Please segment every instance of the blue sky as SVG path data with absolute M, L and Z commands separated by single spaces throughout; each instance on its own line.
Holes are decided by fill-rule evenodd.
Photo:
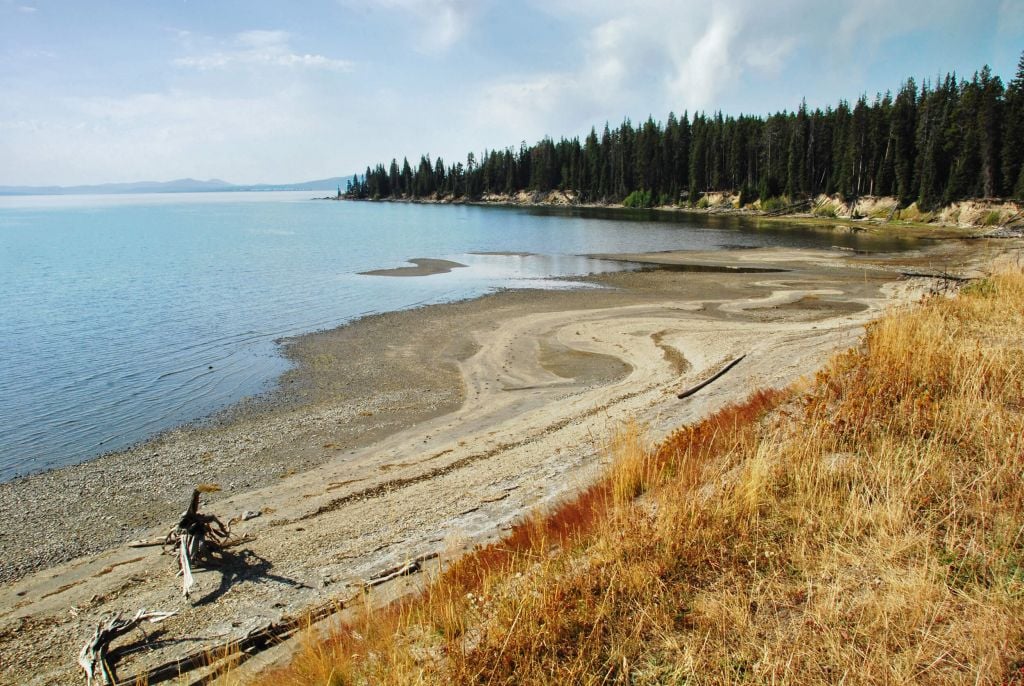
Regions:
M 352 173 L 372 163 L 429 152 L 452 161 L 467 153 L 552 136 L 584 134 L 591 126 L 699 109 L 757 113 L 794 108 L 804 97 L 812 107 L 896 88 L 905 76 L 926 77 L 951 71 L 968 75 L 988 62 L 1005 80 L 1012 76 L 1024 44 L 1024 0 L 862 0 L 762 2 L 758 0 L 527 0 L 316 0 L 300 4 L 263 0 L 0 0 L 0 184 L 67 184 L 216 177 L 240 183 L 297 181 Z

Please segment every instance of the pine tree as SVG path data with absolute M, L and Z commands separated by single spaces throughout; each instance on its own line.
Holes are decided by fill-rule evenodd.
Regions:
M 1004 99 L 1004 107 L 1001 173 L 1004 185 L 1003 193 L 1019 198 L 1024 198 L 1024 194 L 1017 191 L 1017 180 L 1021 178 L 1021 171 L 1024 166 L 1024 53 L 1022 53 L 1018 63 L 1016 74 L 1006 88 Z
M 403 158 L 403 163 L 400 178 L 400 185 L 401 195 L 406 196 L 412 195 L 413 189 L 413 174 L 407 158 Z
M 975 74 L 972 82 L 961 82 L 958 101 L 952 119 L 952 139 L 958 142 L 952 161 L 950 175 L 944 196 L 945 203 L 977 196 L 982 191 L 982 164 L 980 151 L 979 108 L 981 97 L 981 89 L 979 75 Z
M 692 203 L 709 191 L 739 191 L 746 202 L 757 188 L 764 201 L 783 193 L 794 198 L 838 192 L 849 198 L 861 195 L 896 195 L 902 205 L 917 201 L 923 208 L 971 196 L 1017 193 L 1024 198 L 1024 54 L 1007 88 L 986 66 L 969 83 L 952 74 L 919 87 L 909 78 L 895 95 L 876 95 L 872 103 L 862 94 L 852 108 L 843 100 L 835 107 L 809 112 L 805 101 L 793 112 L 784 111 L 763 117 L 697 113 L 679 118 L 670 112 L 663 127 L 651 116 L 637 128 L 627 118 L 614 130 L 606 123 L 600 136 L 593 127 L 585 138 L 545 138 L 535 144 L 467 154 L 466 162 L 449 166 L 424 154 L 414 169 L 407 161 L 378 164 L 346 184 L 346 198 L 431 197 L 479 197 L 484 193 L 565 190 L 584 200 L 621 201 L 629 196 L 631 204 L 674 203 L 685 193 Z
M 895 99 L 891 127 L 891 134 L 893 150 L 893 164 L 895 180 L 895 191 L 900 204 L 909 205 L 918 195 L 913 184 L 913 175 L 916 156 L 915 139 L 917 111 L 917 89 L 913 78 L 907 80 Z
M 978 79 L 979 95 L 978 112 L 979 160 L 981 168 L 981 191 L 984 197 L 994 197 L 1002 186 L 1000 175 L 1001 170 L 1000 159 L 1003 107 L 1003 86 L 1000 77 L 992 75 L 990 67 L 986 65 L 981 71 Z

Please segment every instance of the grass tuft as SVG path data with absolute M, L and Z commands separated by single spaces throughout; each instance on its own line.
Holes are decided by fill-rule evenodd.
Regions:
M 836 204 L 829 202 L 824 202 L 813 207 L 812 213 L 814 216 L 834 218 L 838 215 L 838 208 Z

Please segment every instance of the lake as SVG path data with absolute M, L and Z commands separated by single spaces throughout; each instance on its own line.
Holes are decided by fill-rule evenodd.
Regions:
M 310 192 L 0 197 L 0 479 L 76 462 L 126 446 L 269 389 L 288 363 L 279 353 L 279 339 L 340 325 L 368 314 L 474 297 L 501 288 L 563 288 L 584 286 L 563 278 L 629 267 L 620 263 L 583 258 L 584 254 L 692 249 L 706 250 L 767 246 L 900 250 L 914 243 L 720 217 L 687 216 L 641 211 L 425 205 L 320 201 Z M 400 266 L 415 257 L 443 258 L 469 265 L 446 274 L 409 278 L 365 276 L 358 272 Z M 472 253 L 532 253 L 527 256 Z

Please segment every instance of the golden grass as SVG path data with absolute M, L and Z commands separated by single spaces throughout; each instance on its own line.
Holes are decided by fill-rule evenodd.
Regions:
M 839 207 L 834 203 L 828 202 L 823 202 L 813 207 L 812 214 L 819 217 L 829 217 L 833 218 L 837 216 Z
M 455 562 L 423 594 L 361 617 L 326 640 L 306 640 L 289 667 L 265 675 L 260 684 L 439 684 L 1024 683 L 1024 621 L 1024 275 L 1012 272 L 979 282 L 954 299 L 936 298 L 912 309 L 892 313 L 870 326 L 860 348 L 839 355 L 801 391 L 762 391 L 649 449 L 636 426 L 625 427 L 612 446 L 617 461 L 604 478 L 572 501 L 519 525 L 508 538 Z

